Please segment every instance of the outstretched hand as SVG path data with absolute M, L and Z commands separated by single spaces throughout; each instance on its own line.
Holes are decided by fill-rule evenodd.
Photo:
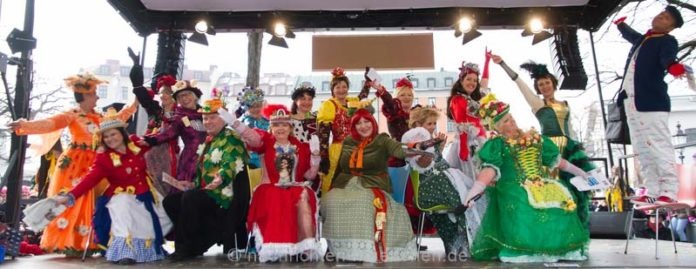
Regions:
M 487 45 L 484 50 L 485 52 L 485 62 L 487 63 L 491 58 L 493 54 L 492 55 L 492 50 L 488 50 Z
M 492 59 L 494 63 L 499 64 L 504 61 L 503 60 L 502 57 L 498 56 L 500 55 L 491 54 L 491 59 Z

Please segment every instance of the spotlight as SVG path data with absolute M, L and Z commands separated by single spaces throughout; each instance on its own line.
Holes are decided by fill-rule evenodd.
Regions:
M 295 38 L 295 34 L 284 23 L 280 21 L 276 21 L 272 26 L 267 27 L 266 32 L 271 34 L 271 39 L 268 44 L 281 47 L 288 48 L 288 45 L 285 38 Z
M 195 31 L 199 33 L 206 33 L 208 29 L 207 21 L 201 20 L 200 21 L 196 23 L 195 27 Z
M 474 22 L 470 17 L 465 16 L 460 19 L 454 26 L 455 30 L 455 37 L 463 36 L 462 44 L 465 44 L 478 37 L 482 35 L 482 33 L 478 31 L 474 28 Z
M 531 19 L 529 24 L 530 30 L 533 34 L 537 34 L 541 32 L 544 29 L 542 21 L 538 18 L 535 18 Z
M 207 38 L 206 34 L 211 35 L 215 35 L 216 33 L 213 26 L 208 24 L 205 20 L 201 20 L 196 23 L 194 27 L 195 31 L 188 38 L 189 41 L 203 45 L 207 46 L 208 44 Z
M 532 45 L 536 45 L 536 44 L 553 36 L 550 32 L 544 29 L 544 25 L 543 21 L 539 18 L 535 17 L 536 18 L 532 18 L 526 26 L 521 34 L 524 37 L 533 35 L 533 40 Z
M 286 27 L 282 22 L 277 22 L 274 27 L 274 33 L 273 31 L 274 36 L 279 37 L 285 37 L 287 28 Z

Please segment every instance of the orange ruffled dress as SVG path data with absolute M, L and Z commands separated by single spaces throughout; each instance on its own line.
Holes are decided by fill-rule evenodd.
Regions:
M 49 184 L 47 195 L 51 197 L 56 195 L 62 191 L 69 191 L 80 182 L 81 178 L 86 174 L 93 163 L 96 155 L 93 144 L 102 116 L 93 112 L 85 113 L 79 107 L 45 119 L 22 122 L 20 128 L 16 131 L 17 135 L 42 134 L 58 131 L 68 126 L 71 136 L 71 144 L 58 159 L 56 168 Z M 99 187 L 89 191 L 83 196 L 77 199 L 73 207 L 69 207 L 60 215 L 55 218 L 45 229 L 40 244 L 41 248 L 49 252 L 84 251 L 92 223 L 91 219 L 95 206 L 95 194 L 101 194 L 108 184 L 105 180 L 101 182 Z M 119 119 L 125 121 L 137 110 L 137 104 L 133 103 L 118 113 Z M 98 249 L 97 244 L 91 244 L 89 249 Z

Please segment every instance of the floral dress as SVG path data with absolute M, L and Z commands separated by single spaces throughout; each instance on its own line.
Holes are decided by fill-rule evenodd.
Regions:
M 98 133 L 102 115 L 92 112 L 85 112 L 78 108 L 76 108 L 46 119 L 23 122 L 17 131 L 17 135 L 42 134 L 55 131 L 59 131 L 67 127 L 71 135 L 71 142 L 67 149 L 62 153 L 57 162 L 57 168 L 51 178 L 47 195 L 49 197 L 57 195 L 61 192 L 68 191 L 80 183 L 82 177 L 88 172 L 90 167 L 94 162 L 96 154 L 95 149 L 99 142 L 96 135 Z M 92 224 L 91 218 L 95 208 L 95 195 L 101 194 L 106 185 L 102 184 L 94 190 L 87 191 L 83 196 L 75 201 L 74 205 L 55 218 L 45 229 L 40 244 L 41 248 L 50 252 L 65 252 L 69 254 L 76 254 L 84 250 Z M 138 108 L 134 103 L 118 112 L 118 118 L 125 122 Z M 97 244 L 91 244 L 90 249 L 98 249 Z
M 540 135 L 532 129 L 517 140 L 511 140 L 498 136 L 487 141 L 478 153 L 483 167 L 491 167 L 496 171 L 497 183 L 487 188 L 486 192 L 489 204 L 480 229 L 475 239 L 472 249 L 472 257 L 476 260 L 491 260 L 497 258 L 505 262 L 553 262 L 559 260 L 585 260 L 587 256 L 587 247 L 589 243 L 589 233 L 585 228 L 577 213 L 577 196 L 558 180 L 550 178 L 545 168 L 555 168 L 560 160 L 560 153 L 557 146 L 548 138 Z

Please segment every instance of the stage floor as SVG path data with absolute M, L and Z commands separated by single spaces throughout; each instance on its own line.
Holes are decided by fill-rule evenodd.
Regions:
M 659 259 L 655 259 L 655 244 L 653 240 L 641 239 L 635 239 L 630 242 L 628 255 L 623 254 L 625 240 L 599 239 L 592 239 L 590 246 L 590 259 L 583 262 L 561 262 L 553 264 L 506 264 L 497 262 L 449 261 L 444 257 L 444 250 L 440 238 L 424 238 L 424 244 L 428 246 L 428 250 L 421 252 L 421 260 L 412 262 L 390 263 L 381 265 L 369 263 L 358 264 L 348 263 L 297 263 L 285 262 L 270 264 L 261 264 L 256 262 L 244 260 L 237 262 L 230 261 L 227 256 L 222 254 L 222 248 L 217 246 L 210 249 L 204 257 L 182 262 L 173 262 L 166 260 L 154 263 L 137 264 L 137 268 L 204 268 L 208 269 L 237 267 L 246 268 L 284 268 L 288 267 L 299 268 L 367 268 L 371 267 L 394 268 L 466 268 L 493 267 L 514 268 L 524 267 L 528 268 L 551 267 L 588 267 L 657 268 L 661 267 L 680 268 L 696 268 L 696 247 L 690 243 L 677 243 L 678 254 L 675 254 L 671 241 L 659 241 Z M 66 258 L 61 255 L 44 255 L 32 257 L 19 257 L 14 260 L 7 260 L 2 265 L 3 269 L 15 268 L 19 269 L 32 268 L 127 268 L 122 266 L 109 263 L 99 256 L 92 257 L 83 262 L 76 258 Z M 171 244 L 166 247 L 171 248 Z

